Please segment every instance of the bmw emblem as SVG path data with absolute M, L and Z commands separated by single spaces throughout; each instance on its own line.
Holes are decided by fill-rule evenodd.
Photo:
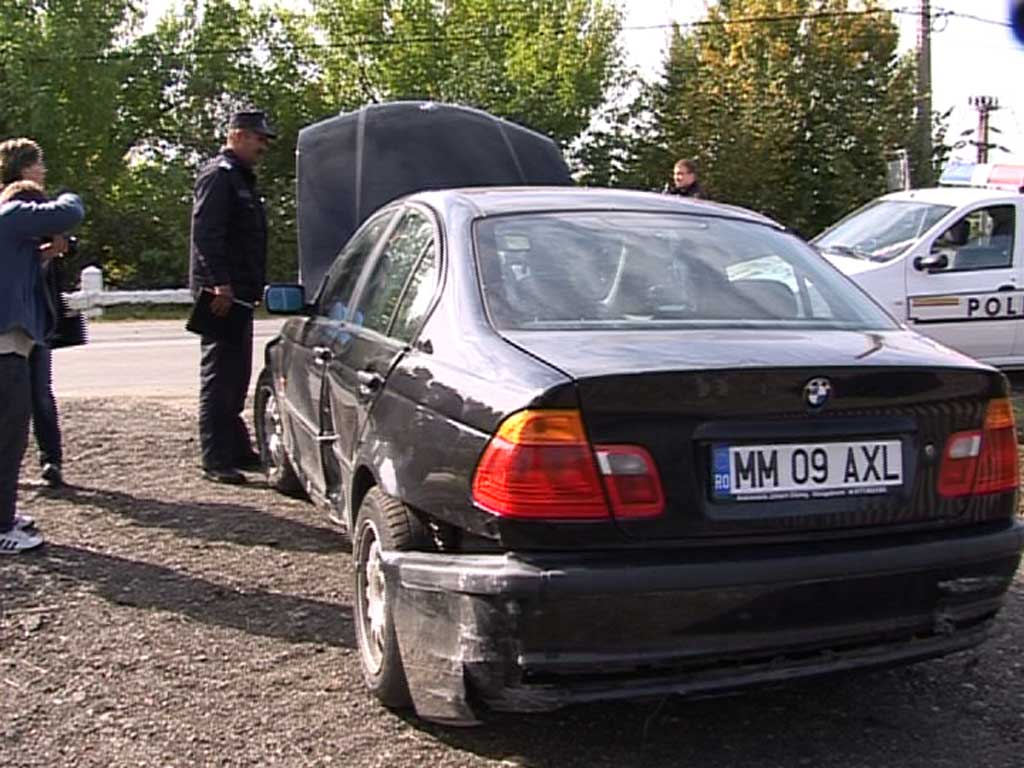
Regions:
M 804 388 L 804 396 L 808 405 L 813 408 L 819 408 L 825 405 L 830 399 L 832 392 L 832 387 L 831 382 L 826 378 L 820 377 L 809 380 Z

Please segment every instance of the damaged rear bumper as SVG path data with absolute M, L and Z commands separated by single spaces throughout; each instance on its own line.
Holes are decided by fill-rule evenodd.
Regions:
M 895 546 L 817 547 L 813 555 L 782 547 L 728 554 L 691 551 L 470 555 L 400 552 L 385 555 L 389 602 L 414 705 L 421 717 L 465 723 L 477 719 L 476 705 L 504 711 L 544 711 L 576 702 L 669 694 L 702 695 L 857 668 L 906 663 L 961 650 L 982 642 L 1017 568 L 1023 539 L 1021 525 L 954 539 L 920 540 Z

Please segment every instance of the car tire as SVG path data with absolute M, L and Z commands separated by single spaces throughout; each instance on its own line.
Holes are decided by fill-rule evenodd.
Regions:
M 283 424 L 280 417 L 277 395 L 274 388 L 272 374 L 269 369 L 264 369 L 258 378 L 254 401 L 254 422 L 261 460 L 265 468 L 268 486 L 287 495 L 298 496 L 304 495 L 302 485 L 284 448 Z
M 369 490 L 361 503 L 352 535 L 355 576 L 355 632 L 364 679 L 371 692 L 386 706 L 392 708 L 406 708 L 412 704 L 396 635 L 391 605 L 388 599 L 380 556 L 382 552 L 409 550 L 422 541 L 423 529 L 418 519 L 398 500 L 388 496 L 375 487 Z

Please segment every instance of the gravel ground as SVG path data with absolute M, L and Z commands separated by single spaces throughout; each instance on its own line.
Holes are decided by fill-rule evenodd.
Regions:
M 855 675 L 726 699 L 584 706 L 542 716 L 496 717 L 483 728 L 460 730 L 432 726 L 383 710 L 364 691 L 353 641 L 350 545 L 308 505 L 276 494 L 257 481 L 240 490 L 202 482 L 196 463 L 195 404 L 152 401 L 71 400 L 63 402 L 69 488 L 53 493 L 34 484 L 35 466 L 27 463 L 21 498 L 37 517 L 49 543 L 40 553 L 0 560 L 0 766 L 344 765 L 349 766 L 722 766 L 902 766 L 1020 766 L 1024 713 L 1024 592 L 1018 580 L 991 640 L 979 650 L 895 671 Z

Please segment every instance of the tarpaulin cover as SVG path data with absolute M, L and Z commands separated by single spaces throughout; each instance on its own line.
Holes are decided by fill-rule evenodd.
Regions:
M 311 295 L 345 243 L 363 221 L 379 207 L 403 195 L 423 190 L 475 186 L 528 185 L 571 185 L 570 174 L 555 142 L 540 134 L 476 109 L 428 102 L 395 102 L 372 105 L 309 125 L 299 132 L 297 152 L 297 195 L 300 281 Z

